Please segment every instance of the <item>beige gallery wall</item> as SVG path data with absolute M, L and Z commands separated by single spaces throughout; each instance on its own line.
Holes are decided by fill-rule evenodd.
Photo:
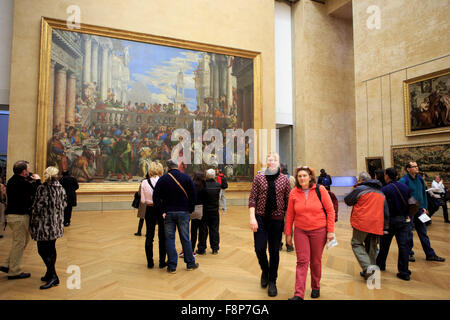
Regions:
M 12 165 L 16 160 L 23 159 L 30 160 L 33 168 L 35 156 L 39 64 L 40 30 L 41 16 L 65 20 L 72 14 L 67 12 L 69 5 L 77 5 L 80 9 L 82 23 L 161 36 L 178 39 L 253 51 L 261 53 L 261 80 L 262 126 L 266 128 L 274 128 L 275 111 L 274 106 L 274 0 L 230 0 L 222 1 L 200 0 L 180 0 L 172 1 L 150 0 L 143 1 L 139 0 L 73 0 L 69 1 L 63 0 L 16 0 L 14 6 L 14 18 L 11 75 L 9 139 L 8 148 L 8 178 L 12 173 Z
M 450 25 L 448 17 L 450 13 L 450 0 L 358 0 L 353 2 L 353 15 L 355 74 L 356 135 L 357 139 L 357 163 L 358 171 L 365 170 L 365 157 L 383 156 L 386 167 L 391 166 L 391 146 L 415 144 L 423 144 L 450 140 L 450 133 L 443 133 L 410 137 L 406 137 L 404 114 L 403 81 L 409 79 L 448 68 L 450 64 L 450 57 L 436 59 L 450 54 Z M 380 18 L 379 28 L 368 28 L 367 21 L 376 11 L 366 12 L 370 6 L 375 6 Z
M 325 5 L 308 0 L 301 0 L 293 6 L 294 19 L 295 81 L 296 165 L 307 165 L 316 169 L 317 175 L 320 168 L 325 168 L 328 173 L 333 176 L 345 176 L 356 175 L 356 149 L 354 99 L 353 39 L 351 18 L 347 20 L 329 15 L 330 8 Z M 334 2 L 330 4 L 339 4 Z

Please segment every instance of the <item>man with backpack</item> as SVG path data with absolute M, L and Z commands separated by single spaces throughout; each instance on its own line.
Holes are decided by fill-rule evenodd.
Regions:
M 431 246 L 429 238 L 427 234 L 426 224 L 421 221 L 419 217 L 424 214 L 428 214 L 428 205 L 426 188 L 424 180 L 419 174 L 419 169 L 417 162 L 411 161 L 406 164 L 405 168 L 407 172 L 399 181 L 407 185 L 411 192 L 411 196 L 415 198 L 420 204 L 420 208 L 411 221 L 412 226 L 416 229 L 418 235 L 424 251 L 426 255 L 426 260 L 430 261 L 445 262 L 444 258 L 437 256 L 435 252 Z M 410 249 L 409 258 L 410 263 L 415 261 L 413 247 L 413 233 L 411 230 L 409 237 L 409 245 Z
M 320 172 L 320 174 L 318 178 L 318 182 L 317 183 L 322 185 L 328 190 L 330 190 L 330 186 L 332 185 L 332 181 L 331 176 L 326 173 L 325 169 L 321 169 Z

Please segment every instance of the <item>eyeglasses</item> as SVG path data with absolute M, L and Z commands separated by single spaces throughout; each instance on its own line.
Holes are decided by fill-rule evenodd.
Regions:
M 300 170 L 303 169 L 309 169 L 309 167 L 307 166 L 300 166 L 302 167 L 298 167 L 296 168 Z
M 409 168 L 418 168 L 418 166 L 412 166 Z

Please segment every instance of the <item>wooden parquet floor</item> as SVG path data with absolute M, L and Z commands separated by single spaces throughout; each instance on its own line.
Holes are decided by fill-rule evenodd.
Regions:
M 8 280 L 6 274 L 0 272 L 0 300 L 24 299 L 28 300 L 55 299 L 74 300 L 183 300 L 285 300 L 293 295 L 294 290 L 296 253 L 283 250 L 280 254 L 279 277 L 277 283 L 279 295 L 274 298 L 267 297 L 267 290 L 259 288 L 260 271 L 254 251 L 252 233 L 248 226 L 248 210 L 244 206 L 229 207 L 227 214 L 221 214 L 220 237 L 220 250 L 218 255 L 212 255 L 209 248 L 205 256 L 197 256 L 196 260 L 200 265 L 198 270 L 187 272 L 185 263 L 180 259 L 176 274 L 168 274 L 165 269 L 147 269 L 144 248 L 145 237 L 134 236 L 138 221 L 135 210 L 102 212 L 96 211 L 73 212 L 72 226 L 65 229 L 65 236 L 57 241 L 57 269 L 61 285 L 47 290 L 39 290 L 40 278 L 45 272 L 45 267 L 37 252 L 36 243 L 31 239 L 25 251 L 22 263 L 23 271 L 32 273 L 30 278 L 21 280 Z M 352 252 L 350 244 L 351 232 L 349 221 L 350 208 L 340 203 L 340 220 L 335 227 L 339 246 L 324 251 L 320 300 L 423 300 L 450 299 L 450 249 L 448 245 L 450 230 L 450 225 L 443 222 L 443 217 L 433 216 L 433 223 L 428 230 L 432 246 L 439 255 L 448 258 L 445 263 L 427 262 L 416 233 L 415 239 L 416 263 L 411 263 L 412 279 L 408 282 L 396 278 L 397 250 L 395 239 L 392 244 L 386 270 L 381 273 L 381 289 L 369 289 L 360 274 L 360 268 Z M 71 275 L 65 271 L 71 265 L 78 265 L 81 271 L 81 289 L 69 289 L 66 282 Z M 6 259 L 11 245 L 11 231 L 7 228 L 0 242 L 0 263 Z M 306 299 L 310 299 L 310 280 L 308 275 Z M 157 240 L 155 236 L 155 262 L 158 261 Z M 177 237 L 177 247 L 180 252 L 181 245 Z

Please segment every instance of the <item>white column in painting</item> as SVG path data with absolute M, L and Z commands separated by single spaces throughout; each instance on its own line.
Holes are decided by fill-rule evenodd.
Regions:
M 108 50 L 108 66 L 107 71 L 108 69 L 107 80 L 107 88 L 111 90 L 111 93 L 113 93 L 112 78 L 112 61 L 113 55 L 111 50 L 109 48 Z M 117 93 L 113 92 L 117 95 L 114 98 L 114 102 L 117 98 L 118 100 Z
M 214 53 L 211 66 L 212 64 L 213 75 L 212 79 L 213 85 L 213 97 L 214 105 L 216 105 L 218 104 L 219 94 L 219 80 L 220 82 L 219 75 L 219 71 L 217 57 Z
M 55 84 L 54 114 L 53 121 L 53 126 L 58 127 L 61 132 L 65 130 L 65 123 L 66 101 L 67 79 L 67 68 L 61 68 L 56 71 Z
M 108 70 L 108 47 L 104 44 L 101 45 L 102 49 L 102 54 L 101 73 L 100 90 L 101 98 L 104 102 L 107 98 L 107 82 L 108 74 L 107 76 Z
M 89 35 L 83 34 L 82 37 L 84 41 L 84 56 L 83 75 L 83 79 L 84 83 L 89 83 L 91 80 L 91 36 Z
M 228 63 L 227 64 L 226 70 L 227 74 L 227 81 L 226 85 L 227 91 L 227 100 L 226 102 L 227 110 L 226 114 L 228 115 L 232 105 L 233 101 L 233 91 L 232 72 L 232 68 L 231 66 L 233 57 L 229 56 L 227 60 Z
M 53 61 L 51 61 L 50 74 L 50 81 L 49 86 L 50 92 L 49 96 L 48 115 L 48 120 L 47 137 L 51 137 L 53 132 L 53 120 L 54 102 L 55 82 L 55 64 L 57 64 Z
M 91 81 L 97 83 L 97 89 L 98 87 L 98 53 L 99 47 L 98 42 L 94 40 L 95 41 L 92 41 L 92 53 L 91 76 Z
M 66 124 L 70 126 L 74 126 L 75 122 L 75 109 L 76 87 L 76 78 L 75 73 L 71 72 L 68 77 L 67 80 L 67 84 L 66 105 L 66 113 L 65 120 Z
M 220 70 L 220 86 L 219 97 L 225 96 L 227 92 L 227 86 L 226 88 L 227 82 L 227 61 L 228 61 L 226 56 L 221 55 L 220 58 L 220 62 L 219 66 Z
M 210 57 L 209 65 L 210 73 L 210 85 L 209 87 L 210 91 L 208 96 L 211 97 L 215 96 L 214 95 L 214 75 L 215 71 L 214 66 L 214 54 L 211 54 Z

